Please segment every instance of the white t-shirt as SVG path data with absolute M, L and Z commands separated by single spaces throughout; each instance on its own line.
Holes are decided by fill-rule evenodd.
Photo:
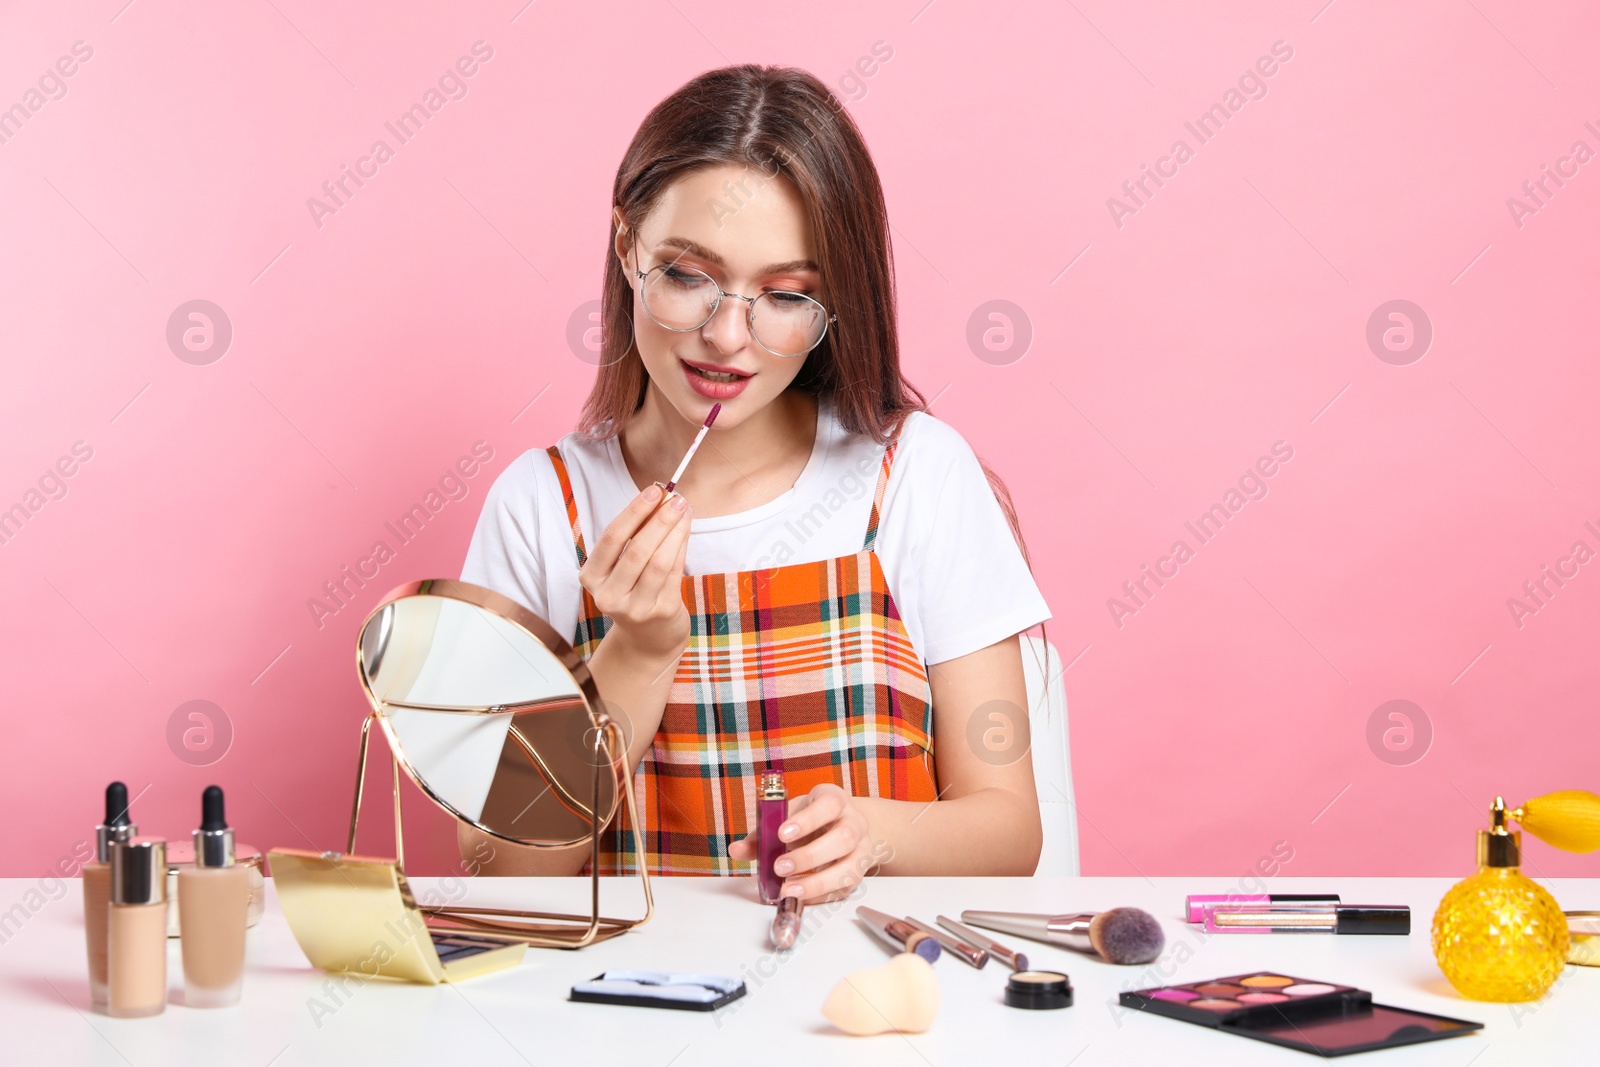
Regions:
M 891 469 L 875 548 L 891 593 L 912 642 L 925 663 L 938 663 L 972 653 L 1051 617 L 974 452 L 954 429 L 926 412 L 914 412 L 905 423 Z M 844 429 L 826 398 L 819 403 L 816 439 L 811 457 L 791 489 L 747 512 L 692 520 L 685 570 L 688 575 L 742 571 L 849 556 L 862 550 L 884 446 Z M 577 559 L 558 478 L 547 452 L 534 448 L 517 457 L 491 485 L 466 557 L 461 579 L 499 591 L 531 609 L 570 641 L 576 631 L 580 601 Z M 586 548 L 592 549 L 604 529 L 640 491 L 629 474 L 616 437 L 597 439 L 574 432 L 557 442 L 576 498 Z

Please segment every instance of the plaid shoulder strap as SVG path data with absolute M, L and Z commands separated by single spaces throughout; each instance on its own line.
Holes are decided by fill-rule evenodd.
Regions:
M 862 551 L 874 551 L 884 498 L 895 453 L 898 446 L 900 431 L 905 423 L 903 418 L 892 433 L 884 453 L 869 515 L 869 520 Z
M 579 567 L 582 568 L 586 562 L 587 554 L 580 523 L 577 505 L 566 467 L 557 447 L 553 445 L 547 449 L 559 481 L 568 518 L 571 529 Z

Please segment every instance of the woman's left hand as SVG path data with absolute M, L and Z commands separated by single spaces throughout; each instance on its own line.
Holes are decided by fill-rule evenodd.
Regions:
M 826 783 L 814 787 L 809 794 L 790 801 L 787 820 L 779 828 L 780 837 L 788 842 L 788 851 L 776 860 L 775 873 L 785 878 L 782 896 L 800 896 L 807 905 L 845 898 L 877 862 L 866 816 L 850 794 L 837 785 Z M 730 856 L 742 860 L 757 860 L 756 832 L 730 844 Z

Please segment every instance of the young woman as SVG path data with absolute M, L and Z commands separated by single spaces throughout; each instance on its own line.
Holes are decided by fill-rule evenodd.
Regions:
M 858 129 L 823 83 L 801 70 L 739 66 L 704 73 L 661 102 L 644 120 L 618 170 L 602 301 L 602 363 L 576 433 L 519 457 L 493 483 L 471 543 L 462 577 L 515 598 L 572 638 L 627 737 L 648 854 L 638 857 L 619 818 L 602 853 L 602 872 L 732 874 L 753 860 L 757 775 L 781 769 L 790 789 L 784 892 L 813 902 L 845 894 L 871 869 L 908 874 L 1031 875 L 1041 850 L 1040 817 L 1026 741 L 1026 701 L 1018 634 L 1050 617 L 986 471 L 959 433 L 932 416 L 900 370 L 889 230 L 880 181 Z M 578 873 L 588 850 L 581 846 L 562 852 L 497 852 L 496 873 Z M 661 489 L 715 403 L 722 410 L 687 472 L 663 504 Z M 1001 760 L 981 740 L 993 729 L 1020 731 Z

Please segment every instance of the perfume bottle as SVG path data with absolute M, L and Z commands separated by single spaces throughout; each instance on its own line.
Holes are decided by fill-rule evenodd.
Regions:
M 1515 1002 L 1536 1000 L 1546 992 L 1561 972 L 1569 947 L 1568 921 L 1548 891 L 1521 873 L 1521 833 L 1507 829 L 1507 817 L 1522 817 L 1523 809 L 1508 814 L 1503 798 L 1496 796 L 1491 811 L 1491 828 L 1477 831 L 1477 871 L 1450 889 L 1437 907 L 1432 928 L 1432 944 L 1438 964 L 1453 986 L 1465 997 L 1482 1001 Z
M 783 773 L 774 771 L 763 771 L 758 778 L 758 875 L 760 899 L 763 904 L 777 904 L 785 879 L 774 871 L 773 866 L 777 858 L 787 853 L 787 844 L 779 838 L 778 831 L 787 816 L 787 794 Z

